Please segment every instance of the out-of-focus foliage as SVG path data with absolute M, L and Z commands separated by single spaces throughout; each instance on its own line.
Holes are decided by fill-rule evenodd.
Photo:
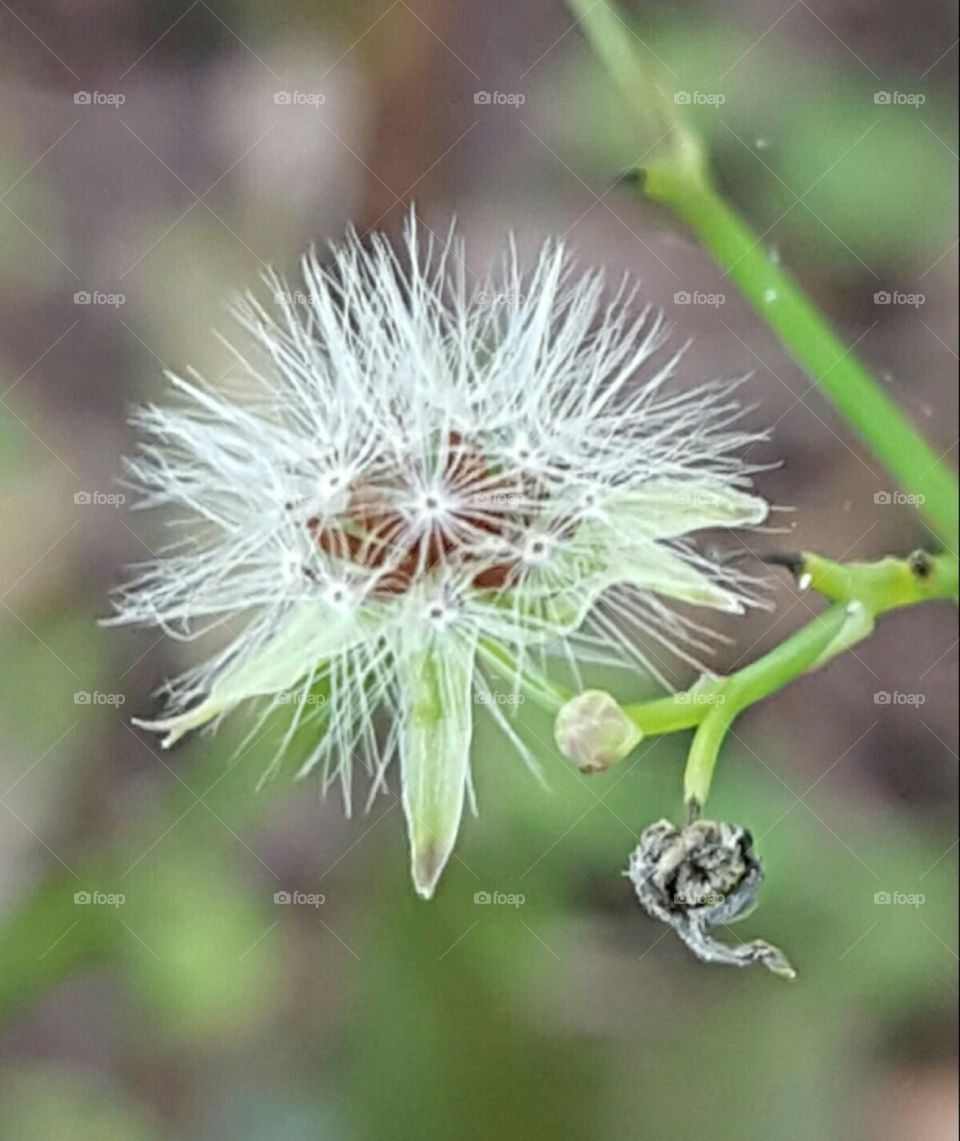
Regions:
M 865 67 L 838 68 L 835 57 L 798 56 L 782 38 L 755 52 L 755 35 L 724 22 L 700 18 L 645 21 L 641 39 L 651 71 L 705 138 L 721 177 L 748 208 L 759 232 L 778 223 L 778 242 L 789 247 L 792 262 L 806 267 L 827 258 L 856 275 L 871 258 L 889 256 L 921 261 L 949 243 L 956 196 L 949 145 L 952 129 L 945 107 L 931 95 L 924 105 L 879 103 L 875 100 L 898 90 L 927 99 L 924 84 L 904 73 L 901 84 L 880 80 Z M 548 96 L 556 74 L 542 75 L 536 103 L 563 153 L 584 158 L 614 176 L 639 162 L 657 138 L 644 136 L 622 106 L 597 61 L 580 49 L 564 60 L 564 83 L 569 85 L 582 114 L 571 118 L 567 106 Z

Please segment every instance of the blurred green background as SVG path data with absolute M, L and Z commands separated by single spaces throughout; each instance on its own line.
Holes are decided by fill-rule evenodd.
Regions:
M 710 814 L 750 827 L 768 872 L 759 910 L 735 932 L 782 945 L 801 973 L 792 986 L 759 972 L 705 968 L 640 912 L 620 871 L 645 824 L 678 813 L 684 740 L 646 742 L 618 772 L 582 778 L 554 753 L 549 725 L 523 709 L 550 787 L 541 788 L 490 726 L 481 726 L 473 755 L 479 806 L 432 904 L 413 897 L 395 782 L 365 815 L 361 792 L 350 820 L 309 781 L 255 784 L 272 754 L 266 741 L 244 749 L 240 722 L 163 755 L 128 720 L 156 708 L 152 691 L 185 660 L 168 639 L 98 627 L 111 587 L 160 540 L 159 524 L 115 502 L 130 406 L 162 393 L 162 368 L 196 367 L 215 383 L 230 366 L 210 327 L 227 330 L 221 299 L 254 283 L 266 263 L 291 272 L 301 249 L 338 238 L 349 223 L 394 232 L 411 200 L 437 232 L 456 213 L 479 271 L 513 229 L 526 252 L 549 233 L 564 234 L 580 260 L 631 272 L 692 342 L 685 382 L 746 373 L 752 423 L 775 425 L 770 443 L 754 449 L 763 492 L 786 509 L 757 549 L 807 547 L 848 559 L 908 550 L 930 538 L 910 508 L 884 500 L 885 480 L 700 250 L 616 180 L 654 142 L 627 120 L 563 5 L 555 0 L 371 0 L 258 4 L 237 0 L 5 0 L 0 5 L 0 258 L 0 394 L 0 1137 L 73 1141 L 496 1138 L 939 1139 L 956 1135 L 956 617 L 945 607 L 889 617 L 871 642 L 746 716 L 722 758 Z M 908 18 L 892 1 L 628 5 L 642 51 L 709 136 L 721 185 L 944 454 L 956 446 L 956 32 L 953 6 L 934 2 Z M 808 617 L 813 603 L 779 582 L 773 612 L 723 627 L 731 639 L 712 663 L 720 670 L 756 656 Z M 876 902 L 894 892 L 924 897 L 918 905 Z M 475 901 L 493 892 L 524 897 L 514 905 Z M 710 306 L 677 299 L 697 292 L 724 298 Z

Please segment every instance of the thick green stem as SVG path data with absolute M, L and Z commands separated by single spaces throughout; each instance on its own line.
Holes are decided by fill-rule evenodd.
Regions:
M 734 720 L 744 709 L 777 691 L 796 678 L 824 663 L 825 655 L 847 626 L 852 608 L 864 609 L 857 603 L 837 603 L 757 661 L 723 680 L 695 733 L 684 774 L 684 794 L 686 802 L 700 806 L 706 801 L 720 747 Z
M 697 814 L 707 798 L 720 748 L 736 716 L 735 711 L 723 705 L 713 706 L 696 729 L 684 772 L 684 802 Z
M 637 726 L 645 736 L 656 736 L 695 727 L 703 720 L 706 710 L 704 705 L 688 700 L 688 691 L 674 696 L 640 703 L 632 703 L 623 706 L 624 712 Z
M 589 40 L 622 94 L 631 117 L 656 140 L 638 181 L 646 197 L 668 207 L 693 231 L 838 411 L 850 422 L 899 487 L 917 497 L 917 504 L 942 542 L 955 552 L 958 534 L 958 487 L 955 475 L 914 428 L 850 348 L 837 337 L 819 311 L 776 262 L 749 226 L 725 203 L 712 184 L 705 149 L 699 137 L 682 118 L 647 59 L 641 57 L 636 39 L 609 0 L 568 0 Z
M 726 678 L 722 692 L 726 702 L 737 712 L 765 698 L 818 665 L 824 654 L 848 624 L 852 609 L 861 608 L 859 603 L 838 603 L 813 620 L 761 658 Z
M 748 225 L 722 199 L 712 187 L 692 184 L 652 165 L 645 175 L 645 195 L 670 207 L 690 228 L 726 271 L 758 313 L 835 407 L 855 428 L 872 453 L 886 466 L 897 486 L 916 496 L 918 506 L 942 541 L 956 549 L 958 508 L 957 479 L 848 346 L 844 345 L 811 302 L 776 262 Z

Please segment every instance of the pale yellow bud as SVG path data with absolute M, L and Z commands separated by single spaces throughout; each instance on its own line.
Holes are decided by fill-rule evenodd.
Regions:
M 576 762 L 583 773 L 603 771 L 624 759 L 642 739 L 643 733 L 627 716 L 615 700 L 606 692 L 588 689 L 563 705 L 555 721 L 555 738 L 558 748 L 568 757 Z

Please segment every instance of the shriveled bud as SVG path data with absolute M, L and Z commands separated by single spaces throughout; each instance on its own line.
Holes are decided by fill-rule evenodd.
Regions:
M 716 926 L 729 924 L 747 915 L 754 907 L 763 872 L 748 831 L 734 824 L 697 820 L 680 829 L 663 819 L 646 828 L 626 870 L 642 906 L 651 916 L 669 925 L 701 961 L 740 966 L 759 963 L 781 978 L 794 979 L 796 973 L 783 953 L 776 947 L 760 939 L 733 947 L 715 940 L 710 931 Z
M 581 772 L 588 773 L 603 771 L 623 760 L 642 739 L 643 734 L 608 693 L 598 690 L 587 690 L 565 704 L 557 715 L 555 726 L 555 740 L 560 751 L 578 764 Z

